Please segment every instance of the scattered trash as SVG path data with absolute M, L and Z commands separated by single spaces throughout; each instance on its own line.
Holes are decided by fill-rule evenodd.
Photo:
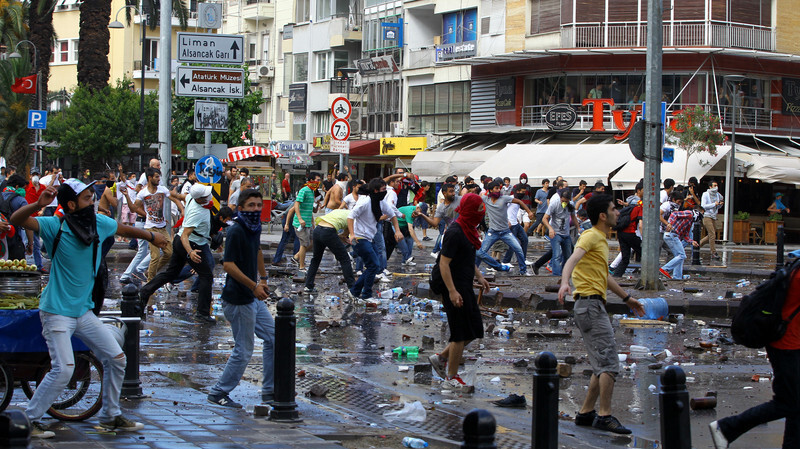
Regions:
M 529 362 L 525 359 L 520 359 L 516 361 L 513 364 L 514 367 L 522 368 L 527 367 Z
M 567 310 L 551 310 L 547 312 L 547 317 L 552 319 L 555 318 L 557 319 L 562 318 L 568 318 L 569 316 L 569 311 Z
M 428 443 L 422 439 L 409 437 L 405 437 L 402 441 L 403 446 L 407 448 L 428 448 Z
M 434 337 L 423 335 L 422 338 L 422 348 L 430 350 L 434 349 L 435 344 L 435 340 Z
M 151 329 L 141 329 L 140 332 L 140 337 L 148 337 L 152 336 L 153 332 Z
M 426 418 L 426 411 L 420 401 L 416 401 L 412 403 L 404 402 L 402 410 L 388 411 L 383 414 L 384 418 L 390 421 L 395 420 L 399 420 L 413 422 L 424 422 Z
M 655 385 L 651 384 L 648 388 L 649 391 L 651 392 L 655 392 L 657 388 Z
M 751 285 L 751 283 L 749 280 L 745 279 L 741 279 L 737 281 L 736 287 L 742 288 L 743 287 L 747 287 Z
M 309 390 L 309 392 L 308 392 L 310 396 L 319 397 L 325 397 L 329 390 L 329 387 L 326 386 L 321 384 L 314 384 Z
M 502 379 L 498 376 L 497 376 L 493 378 L 489 381 L 495 383 L 502 381 L 500 380 Z
M 382 291 L 379 295 L 381 299 L 396 299 L 402 295 L 404 290 L 400 287 L 394 287 L 394 288 Z
M 770 381 L 772 376 L 769 374 L 764 374 L 758 375 L 760 374 L 756 374 L 751 377 L 751 381 L 754 382 L 768 382 Z
M 414 359 L 418 358 L 419 354 L 419 346 L 401 346 L 396 348 L 392 351 L 395 357 L 400 359 L 405 358 L 410 359 Z
M 567 378 L 571 376 L 572 372 L 572 365 L 564 363 L 558 363 L 557 368 L 557 370 L 559 377 L 563 378 Z
M 410 368 L 409 366 L 405 365 L 401 365 L 399 366 L 398 367 L 398 372 L 408 372 Z
M 666 320 L 668 317 L 668 305 L 666 299 L 659 297 L 655 298 L 639 298 L 638 300 L 642 305 L 645 311 L 644 315 L 641 318 L 649 320 Z
M 690 408 L 693 410 L 701 410 L 712 409 L 716 408 L 717 402 L 717 393 L 713 391 L 707 392 L 705 397 L 697 398 L 690 398 Z

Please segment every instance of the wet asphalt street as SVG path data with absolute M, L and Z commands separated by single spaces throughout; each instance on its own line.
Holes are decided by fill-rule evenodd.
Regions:
M 327 253 L 317 280 L 318 293 L 304 296 L 290 266 L 270 270 L 270 288 L 276 297 L 288 296 L 295 300 L 297 320 L 297 400 L 304 423 L 296 425 L 274 424 L 252 414 L 252 409 L 231 410 L 206 403 L 205 396 L 222 371 L 232 344 L 230 329 L 220 310 L 215 327 L 193 322 L 195 294 L 189 292 L 190 280 L 154 297 L 161 316 L 150 315 L 144 325 L 140 370 L 146 399 L 123 401 L 123 408 L 148 425 L 145 431 L 129 435 L 105 435 L 92 426 L 97 422 L 55 424 L 58 439 L 34 443 L 34 447 L 86 447 L 95 444 L 105 447 L 335 447 L 399 447 L 402 436 L 417 436 L 437 447 L 451 447 L 462 439 L 461 423 L 465 414 L 476 407 L 491 410 L 498 422 L 497 446 L 504 448 L 530 447 L 532 374 L 535 356 L 542 351 L 552 351 L 561 362 L 572 358 L 571 375 L 560 380 L 559 446 L 569 448 L 660 447 L 658 396 L 660 365 L 680 364 L 686 372 L 690 397 L 701 397 L 714 390 L 719 402 L 715 410 L 691 411 L 693 448 L 713 447 L 706 427 L 710 421 L 739 412 L 771 397 L 770 382 L 752 382 L 753 375 L 769 375 L 770 368 L 763 353 L 727 343 L 724 338 L 710 347 L 700 347 L 702 329 L 716 329 L 724 337 L 730 322 L 729 303 L 753 287 L 736 287 L 741 278 L 757 285 L 775 265 L 774 246 L 730 248 L 710 272 L 689 272 L 689 281 L 668 281 L 659 296 L 669 299 L 672 313 L 680 313 L 676 324 L 638 327 L 614 321 L 623 370 L 617 382 L 613 401 L 615 415 L 634 432 L 632 437 L 614 435 L 575 426 L 572 420 L 584 397 L 589 367 L 581 338 L 570 317 L 551 320 L 545 314 L 556 294 L 545 291 L 558 280 L 544 271 L 532 279 L 498 274 L 499 293 L 487 294 L 486 304 L 503 313 L 512 306 L 514 316 L 505 323 L 488 311 L 483 324 L 514 331 L 509 337 L 488 332 L 485 338 L 467 347 L 462 377 L 476 386 L 473 395 L 457 395 L 443 391 L 436 377 L 425 376 L 427 356 L 444 348 L 449 332 L 435 301 L 427 301 L 425 264 L 434 262 L 428 251 L 415 250 L 417 267 L 402 267 L 396 255 L 390 263 L 390 270 L 410 276 L 395 275 L 391 284 L 375 284 L 382 289 L 399 286 L 412 296 L 369 307 L 354 307 L 334 299 L 344 290 L 335 260 Z M 258 403 L 261 372 L 260 340 L 240 386 L 230 396 L 248 407 Z M 783 420 L 754 429 L 731 447 L 780 448 Z M 108 307 L 114 309 L 119 296 L 118 276 L 134 253 L 117 244 L 109 256 L 112 282 Z M 382 414 L 418 400 L 427 409 L 423 422 L 389 420 Z M 526 395 L 527 409 L 498 408 L 490 403 L 511 393 Z M 401 345 L 424 347 L 418 358 L 397 359 L 391 350 Z M 529 260 L 544 252 L 546 242 L 534 239 L 530 245 Z M 220 265 L 215 271 L 214 298 L 218 296 L 223 277 Z M 308 395 L 314 385 L 328 390 L 324 397 Z M 24 397 L 20 392 L 12 399 L 12 407 L 24 406 Z M 261 239 L 265 245 L 276 240 L 274 233 Z M 630 351 L 631 345 L 646 346 L 646 351 Z M 639 275 L 633 272 L 626 282 L 632 284 Z M 707 252 L 703 252 L 703 263 L 710 264 Z M 695 309 L 693 303 L 706 303 L 704 307 Z M 271 258 L 274 249 L 264 250 Z M 274 316 L 274 300 L 269 303 Z

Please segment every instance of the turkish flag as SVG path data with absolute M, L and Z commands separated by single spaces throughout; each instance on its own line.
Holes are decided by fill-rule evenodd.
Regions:
M 20 78 L 16 78 L 14 83 L 11 87 L 12 92 L 23 94 L 35 94 L 37 86 L 37 75 L 32 75 Z

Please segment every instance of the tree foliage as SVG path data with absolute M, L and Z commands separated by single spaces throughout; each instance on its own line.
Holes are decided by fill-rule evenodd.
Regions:
M 260 113 L 263 100 L 261 90 L 250 92 L 250 83 L 247 70 L 245 67 L 245 92 L 248 92 L 243 99 L 211 99 L 217 101 L 228 101 L 228 131 L 224 133 L 220 132 L 212 132 L 212 143 L 226 144 L 230 147 L 243 145 L 242 134 L 246 132 L 253 115 Z M 205 141 L 204 132 L 194 130 L 194 97 L 173 96 L 173 105 L 172 140 L 173 146 L 179 149 L 182 156 L 186 157 L 186 145 L 196 143 L 201 143 Z
M 718 117 L 707 112 L 700 105 L 682 110 L 673 120 L 673 127 L 667 127 L 667 136 L 676 146 L 687 153 L 684 170 L 684 182 L 687 174 L 689 160 L 692 155 L 697 154 L 700 165 L 707 165 L 710 163 L 700 158 L 700 153 L 707 153 L 711 156 L 717 156 L 717 146 L 723 143 L 726 139 L 720 127 L 720 121 Z
M 27 128 L 27 112 L 32 106 L 35 95 L 13 93 L 10 88 L 16 79 L 30 74 L 33 66 L 33 48 L 29 45 L 20 45 L 17 51 L 21 54 L 22 58 L 11 58 L 0 60 L 0 156 L 4 157 L 11 164 L 21 167 L 26 166 L 30 152 L 29 144 L 32 133 Z M 19 42 L 28 38 L 29 28 L 27 22 L 28 3 L 11 0 L 0 0 L 0 45 L 4 45 L 9 53 L 13 52 Z
M 50 152 L 56 156 L 71 155 L 90 165 L 115 160 L 139 149 L 129 148 L 129 143 L 139 143 L 140 103 L 139 93 L 134 90 L 132 82 L 126 79 L 118 81 L 116 87 L 107 86 L 102 89 L 93 91 L 85 86 L 78 87 L 72 96 L 71 104 L 63 111 L 51 115 L 44 138 L 58 145 Z M 155 92 L 145 97 L 145 148 L 157 140 L 157 125 L 158 107 Z

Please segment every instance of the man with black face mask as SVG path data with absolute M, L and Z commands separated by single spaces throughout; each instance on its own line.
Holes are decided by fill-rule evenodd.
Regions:
M 91 294 L 100 261 L 100 242 L 116 234 L 127 237 L 146 239 L 156 246 L 166 246 L 166 241 L 161 235 L 118 224 L 112 218 L 94 214 L 93 189 L 74 178 L 63 182 L 59 189 L 48 187 L 40 196 L 36 203 L 24 206 L 12 215 L 10 220 L 12 224 L 39 232 L 52 259 L 50 279 L 41 296 L 39 307 L 44 337 L 51 357 L 51 368 L 38 386 L 25 411 L 32 424 L 32 436 L 39 438 L 52 438 L 54 433 L 45 429 L 40 420 L 70 381 L 76 366 L 71 340 L 73 334 L 81 339 L 103 363 L 102 409 L 99 414 L 99 425 L 105 429 L 115 431 L 134 431 L 142 429 L 143 425 L 123 417 L 119 405 L 120 392 L 127 359 L 110 332 L 91 311 L 93 305 Z M 65 211 L 64 217 L 30 217 L 35 213 L 48 206 L 55 198 Z

